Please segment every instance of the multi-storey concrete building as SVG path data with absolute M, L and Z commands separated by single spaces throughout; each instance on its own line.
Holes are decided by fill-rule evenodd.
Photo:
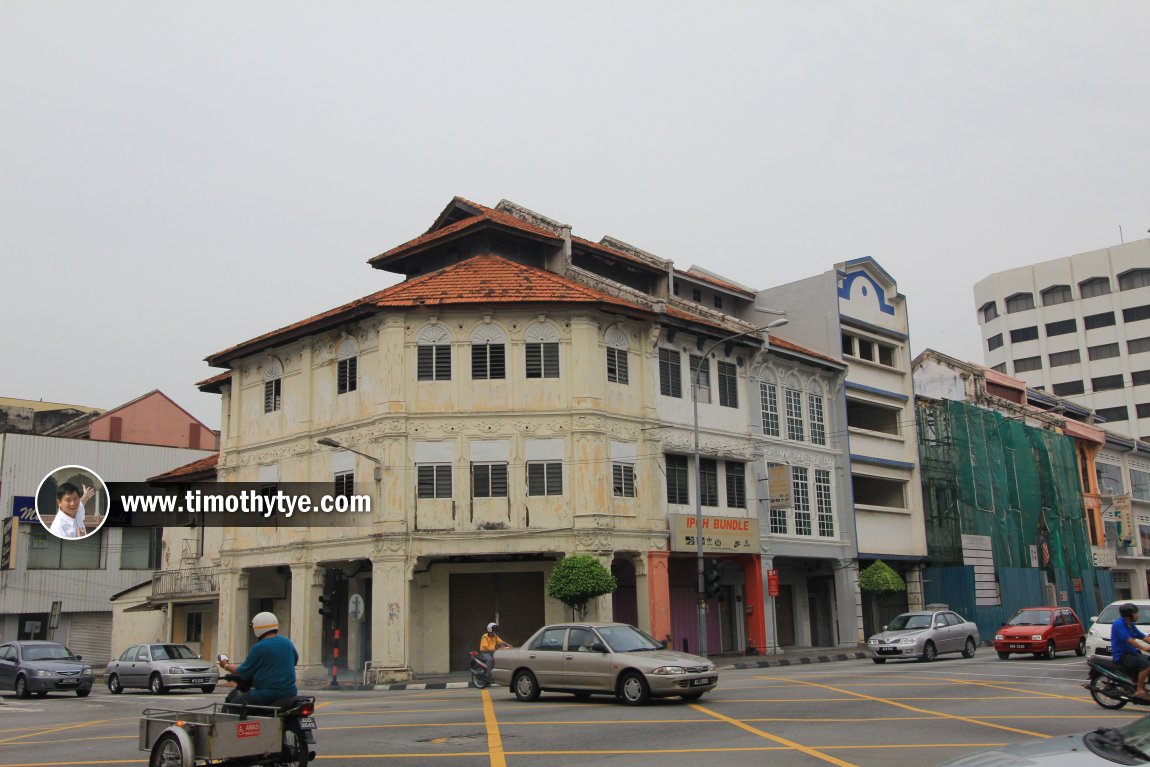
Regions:
M 760 303 L 785 310 L 791 322 L 777 332 L 779 336 L 815 349 L 828 349 L 847 366 L 845 384 L 846 430 L 833 435 L 845 441 L 849 454 L 859 567 L 881 560 L 902 572 L 908 591 L 890 598 L 865 594 L 859 605 L 859 629 L 869 633 L 899 611 L 921 607 L 922 601 L 921 569 L 927 554 L 918 463 L 909 342 L 909 324 L 905 298 L 898 293 L 896 281 L 873 259 L 867 257 L 838 264 L 831 271 L 759 292 Z
M 341 493 L 353 487 L 377 501 L 370 519 L 351 528 L 206 529 L 194 561 L 169 561 L 171 583 L 191 582 L 179 573 L 210 574 L 211 592 L 152 594 L 152 602 L 218 597 L 218 646 L 240 654 L 248 642 L 247 619 L 256 609 L 275 609 L 302 653 L 303 675 L 323 676 L 337 627 L 346 664 L 378 679 L 463 667 L 487 621 L 499 620 L 504 637 L 519 641 L 544 622 L 565 617 L 567 609 L 544 595 L 545 580 L 558 557 L 590 552 L 611 567 L 621 587 L 592 606 L 590 614 L 633 622 L 678 646 L 697 647 L 694 499 L 704 508 L 705 558 L 722 569 L 722 584 L 708 605 L 708 650 L 760 651 L 779 645 L 768 615 L 771 568 L 792 589 L 791 631 L 795 642 L 854 642 L 853 548 L 843 447 L 827 435 L 842 434 L 841 363 L 794 344 L 765 344 L 753 291 L 699 270 L 676 271 L 673 264 L 610 237 L 595 243 L 572 235 L 569 227 L 504 201 L 495 210 L 456 197 L 426 233 L 371 260 L 373 266 L 405 275 L 405 282 L 210 356 L 209 363 L 228 370 L 202 385 L 222 395 L 223 428 L 218 478 L 271 485 L 320 480 Z M 772 516 L 766 501 L 767 463 L 794 467 L 787 514 Z M 774 518 L 802 570 L 764 559 L 766 528 Z M 773 432 L 763 433 L 764 388 L 777 387 Z M 700 460 L 696 477 L 692 397 L 699 399 Z M 316 609 L 325 593 L 334 593 L 337 615 L 322 620 Z M 328 439 L 357 452 L 316 445 Z
M 991 274 L 975 285 L 974 293 L 986 364 L 994 370 L 1014 376 L 1029 385 L 1090 407 L 1108 431 L 1150 440 L 1150 238 Z
M 1105 443 L 1095 462 L 1098 499 L 1109 552 L 1099 552 L 1098 564 L 1112 568 L 1114 587 L 1118 598 L 1150 599 L 1150 444 L 1107 433 Z

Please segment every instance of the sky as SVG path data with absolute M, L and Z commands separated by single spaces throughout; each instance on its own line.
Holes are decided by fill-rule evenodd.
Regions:
M 982 361 L 972 286 L 991 272 L 1118 244 L 1146 237 L 1150 222 L 1150 102 L 1146 94 L 1150 2 L 1122 2 L 651 1 L 509 2 L 69 2 L 2 0 L 0 24 L 0 395 L 111 408 L 158 387 L 214 429 L 220 425 L 219 396 L 199 393 L 193 383 L 215 373 L 202 359 L 212 353 L 392 284 L 398 277 L 366 266 L 367 259 L 424 232 L 455 194 L 492 206 L 506 198 L 566 224 L 590 240 L 609 234 L 685 267 L 694 264 L 760 289 L 827 271 L 837 262 L 871 255 L 896 279 L 909 307 L 913 354 L 929 347 L 960 358 Z

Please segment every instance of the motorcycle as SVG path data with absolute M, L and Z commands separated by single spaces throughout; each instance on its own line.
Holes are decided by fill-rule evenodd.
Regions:
M 148 708 L 143 713 L 139 738 L 139 749 L 150 753 L 149 767 L 186 767 L 205 762 L 230 767 L 305 767 L 314 758 L 315 698 L 308 696 L 294 696 L 274 701 L 271 705 L 259 705 L 240 700 L 240 695 L 250 690 L 252 683 L 229 673 L 223 678 L 236 684 L 223 703 L 190 710 Z M 226 655 L 219 655 L 221 661 L 228 662 Z
M 1121 669 L 1118 665 L 1108 658 L 1095 656 L 1088 659 L 1089 673 L 1088 682 L 1083 685 L 1089 692 L 1093 700 L 1101 707 L 1108 710 L 1119 710 L 1129 703 L 1137 705 L 1150 706 L 1150 700 L 1135 697 L 1136 682 Z
M 472 685 L 479 689 L 483 689 L 491 685 L 492 681 L 489 667 L 479 656 L 478 651 L 470 651 L 471 658 L 469 666 L 469 670 L 471 674 Z

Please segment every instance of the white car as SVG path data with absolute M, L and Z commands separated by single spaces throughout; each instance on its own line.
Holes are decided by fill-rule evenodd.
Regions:
M 1140 630 L 1150 636 L 1150 601 L 1142 600 L 1120 600 L 1110 604 L 1096 617 L 1092 619 L 1092 623 L 1086 635 L 1086 649 L 1087 657 L 1101 656 L 1110 657 L 1112 652 L 1111 643 L 1111 624 L 1120 618 L 1119 609 L 1124 604 L 1131 603 L 1139 608 L 1139 621 L 1137 625 Z

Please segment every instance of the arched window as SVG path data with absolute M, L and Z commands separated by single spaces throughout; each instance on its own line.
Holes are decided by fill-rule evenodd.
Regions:
M 358 345 L 352 337 L 346 337 L 340 344 L 337 351 L 337 393 L 342 394 L 357 390 Z
M 1150 286 L 1150 269 L 1133 269 L 1118 275 L 1119 289 L 1123 291 L 1137 289 L 1137 288 Z
M 609 382 L 624 384 L 629 384 L 628 349 L 629 345 L 626 334 L 617 327 L 610 327 L 605 334 L 604 341 L 606 346 L 607 376 Z
M 1034 304 L 1033 295 L 1030 293 L 1018 293 L 1011 296 L 1006 299 L 1006 309 L 1007 313 L 1014 313 L 1034 309 Z
M 525 332 L 525 346 L 526 378 L 559 378 L 560 373 L 559 360 L 559 333 L 552 325 L 545 323 L 539 323 L 529 327 Z
M 773 376 L 769 374 L 765 374 L 759 384 L 761 419 L 761 426 L 765 436 L 780 437 L 779 401 L 778 386 Z
M 1097 277 L 1083 281 L 1079 283 L 1080 295 L 1082 299 L 1105 295 L 1111 293 L 1111 287 L 1109 278 L 1105 277 Z
M 452 371 L 451 360 L 451 338 L 449 333 L 444 327 L 437 325 L 430 325 L 423 328 L 417 336 L 417 380 L 426 381 L 443 381 L 450 380 Z
M 1050 306 L 1065 303 L 1072 301 L 1073 297 L 1072 291 L 1069 285 L 1056 285 L 1047 288 L 1041 291 L 1042 306 Z
M 277 358 L 270 358 L 264 367 L 264 413 L 278 412 L 281 408 L 283 365 Z
M 506 379 L 506 350 L 507 336 L 499 326 L 492 324 L 482 324 L 473 331 L 470 339 L 472 356 L 472 380 L 485 380 Z

